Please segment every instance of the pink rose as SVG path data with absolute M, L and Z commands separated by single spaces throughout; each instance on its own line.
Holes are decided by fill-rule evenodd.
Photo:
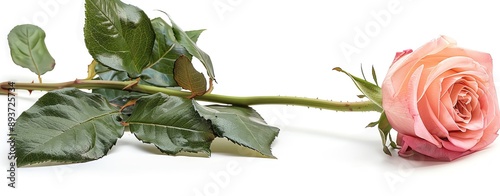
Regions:
M 436 159 L 450 161 L 482 149 L 494 141 L 500 126 L 500 111 L 492 74 L 492 59 L 490 54 L 457 47 L 456 42 L 448 37 L 442 36 L 431 41 L 415 51 L 406 50 L 397 54 L 382 85 L 383 107 L 388 119 L 394 130 L 398 132 L 397 142 L 401 147 L 399 152 L 400 156 L 409 156 L 416 152 Z

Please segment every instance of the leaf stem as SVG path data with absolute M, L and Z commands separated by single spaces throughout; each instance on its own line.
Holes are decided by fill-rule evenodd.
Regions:
M 288 105 L 301 106 L 339 111 L 355 111 L 359 112 L 374 111 L 380 112 L 383 110 L 374 103 L 370 101 L 350 102 L 334 101 L 311 98 L 296 97 L 288 96 L 249 96 L 245 97 L 239 96 L 233 96 L 214 94 L 206 94 L 202 96 L 195 97 L 196 100 L 212 102 L 245 106 L 254 105 L 274 104 L 277 105 Z M 137 84 L 125 89 L 123 89 L 137 81 L 113 81 L 97 80 L 76 79 L 76 80 L 67 82 L 57 83 L 15 83 L 13 87 L 16 89 L 48 91 L 71 87 L 82 89 L 114 89 L 139 92 L 150 94 L 161 92 L 173 96 L 184 97 L 188 97 L 192 94 L 190 92 L 180 91 L 172 89 L 147 85 Z M 6 90 L 4 89 L 13 88 L 6 81 L 0 84 L 1 89 Z M 5 94 L 4 91 L 0 91 L 0 94 Z

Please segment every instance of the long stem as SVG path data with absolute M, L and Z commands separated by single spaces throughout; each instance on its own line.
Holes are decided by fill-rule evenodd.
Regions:
M 381 109 L 376 105 L 370 101 L 352 102 L 342 102 L 308 98 L 285 96 L 250 96 L 246 97 L 232 96 L 213 94 L 207 94 L 205 95 L 196 97 L 197 100 L 220 103 L 246 106 L 251 105 L 276 104 L 277 105 L 291 105 L 302 106 L 339 111 L 356 111 L 360 112 L 365 111 L 374 111 L 381 112 Z M 58 83 L 15 83 L 12 87 L 16 89 L 49 91 L 63 88 L 72 87 L 82 89 L 115 89 L 122 90 L 128 86 L 131 86 L 125 90 L 152 94 L 160 92 L 173 96 L 186 97 L 190 96 L 190 93 L 171 89 L 147 85 L 143 85 L 139 84 L 133 85 L 134 81 L 115 81 L 93 80 L 82 80 L 78 79 L 74 81 Z M 0 84 L 1 89 L 13 88 L 6 82 Z M 5 91 L 1 91 L 0 93 L 5 94 Z

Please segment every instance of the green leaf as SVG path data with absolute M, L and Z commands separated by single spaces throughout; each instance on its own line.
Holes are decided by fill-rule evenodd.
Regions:
M 210 153 L 210 145 L 215 137 L 208 122 L 200 116 L 195 110 L 190 100 L 182 98 L 170 96 L 160 93 L 140 98 L 136 103 L 136 107 L 134 111 L 127 121 L 130 127 L 130 131 L 135 134 L 138 139 L 146 143 L 152 143 L 163 152 L 169 154 L 176 154 L 181 151 L 194 152 L 201 152 Z
M 190 90 L 192 94 L 191 97 L 202 95 L 206 92 L 207 87 L 207 83 L 206 79 L 203 74 L 197 71 L 194 67 L 191 62 L 188 58 L 184 56 L 180 56 L 175 62 L 174 73 L 175 73 L 174 77 L 177 83 L 183 88 L 187 90 Z
M 98 63 L 95 67 L 95 71 L 96 73 L 99 77 L 94 80 L 98 80 L 120 81 L 129 81 L 130 79 L 125 71 L 117 71 L 102 65 L 102 64 Z M 103 95 L 106 99 L 111 100 L 121 96 L 140 95 L 142 95 L 142 93 L 132 92 L 122 90 L 101 88 L 103 89 L 92 89 L 92 93 Z
M 45 42 L 45 38 L 46 34 L 40 27 L 34 25 L 28 24 L 20 25 L 13 28 L 8 35 L 8 41 L 11 53 L 11 57 L 15 64 L 28 69 L 38 75 L 39 77 L 49 71 L 53 70 L 55 65 L 55 61 L 49 52 L 46 46 Z
M 178 86 L 174 78 L 173 70 L 173 66 L 171 66 L 172 70 L 166 67 L 154 67 L 146 69 L 142 72 L 141 79 L 149 84 L 156 86 L 163 87 L 173 87 Z
M 140 9 L 132 5 L 126 4 L 118 0 L 86 0 L 85 6 L 86 10 L 85 14 L 86 16 L 84 31 L 85 42 L 88 49 L 93 58 L 104 65 L 120 71 L 126 71 L 130 77 L 134 78 L 138 77 L 143 70 L 149 64 L 155 37 L 155 34 L 150 21 L 146 14 Z
M 200 61 L 205 67 L 207 71 L 209 78 L 215 81 L 215 75 L 213 65 L 210 56 L 200 49 L 187 33 L 182 30 L 172 19 L 167 13 L 163 12 L 164 13 L 169 17 L 171 22 L 175 38 L 189 53 L 199 59 Z
M 201 33 L 205 31 L 205 29 L 198 29 L 200 30 L 196 30 L 186 31 L 186 33 L 191 40 L 195 43 L 197 42 L 199 37 L 201 34 Z
M 374 121 L 376 122 L 371 122 L 364 128 L 373 127 L 374 127 L 378 125 L 379 123 L 379 121 Z
M 394 142 L 390 133 L 389 131 L 388 137 L 390 142 L 389 146 L 390 144 L 390 146 L 395 149 L 399 149 L 399 148 L 396 142 Z
M 375 85 L 379 86 L 377 77 L 374 66 L 372 64 L 372 77 L 375 83 Z
M 382 109 L 382 97 L 381 88 L 378 86 L 365 80 L 355 76 L 345 71 L 338 67 L 337 67 L 333 69 L 333 70 L 345 73 L 346 75 L 350 77 L 355 84 L 358 89 L 369 99 L 378 106 Z
M 133 103 L 133 102 L 141 97 L 146 96 L 146 94 L 131 94 L 127 95 L 124 95 L 115 97 L 115 98 L 110 100 L 109 102 L 116 107 L 120 108 L 124 121 L 132 114 L 135 108 L 135 106 L 134 104 L 130 105 L 129 104 Z
M 57 90 L 49 92 L 40 98 L 34 105 L 19 116 L 15 128 L 16 135 L 14 138 L 16 142 L 17 164 L 20 166 L 50 161 L 61 162 L 82 162 L 99 159 L 105 155 L 123 134 L 124 128 L 118 121 L 120 118 L 118 108 L 111 105 L 102 96 L 83 92 L 76 89 L 72 88 L 68 89 Z
M 156 35 L 153 50 L 151 62 L 149 66 L 150 68 L 144 70 L 141 78 L 148 83 L 156 86 L 169 87 L 177 86 L 174 77 L 173 70 L 176 59 L 183 55 L 191 59 L 192 55 L 181 45 L 176 40 L 172 27 L 160 18 L 156 18 L 151 21 Z M 204 30 L 187 31 L 186 34 L 195 42 L 203 31 Z
M 126 75 L 128 74 L 124 71 L 121 71 L 115 70 L 105 66 L 100 63 L 97 63 L 96 67 L 95 65 L 95 72 L 99 77 L 99 78 L 103 80 L 116 81 L 127 81 L 132 79 Z
M 225 137 L 233 142 L 257 151 L 262 154 L 269 157 L 273 157 L 271 150 L 271 145 L 275 138 L 279 132 L 279 128 L 274 127 L 266 124 L 262 117 L 253 109 L 249 107 L 229 106 L 211 105 L 213 106 L 203 106 L 199 104 L 193 99 L 193 104 L 200 115 L 206 119 L 211 121 L 215 132 L 218 136 Z
M 355 95 L 359 98 L 365 98 L 367 96 L 363 94 L 360 95 Z
M 383 150 L 387 155 L 391 155 L 391 153 L 388 148 L 387 144 L 387 140 L 390 135 L 390 131 L 392 128 L 392 127 L 388 121 L 387 117 L 384 111 L 382 113 L 378 122 L 378 128 L 382 141 L 383 146 Z M 392 142 L 392 137 L 391 140 Z
M 93 89 L 92 92 L 93 93 L 101 95 L 106 98 L 106 99 L 111 100 L 124 96 L 136 96 L 147 95 L 145 94 L 136 92 L 132 92 L 123 90 L 109 89 Z
M 364 73 L 363 65 L 361 64 L 360 66 L 361 72 L 363 79 L 363 80 L 367 81 L 367 80 Z

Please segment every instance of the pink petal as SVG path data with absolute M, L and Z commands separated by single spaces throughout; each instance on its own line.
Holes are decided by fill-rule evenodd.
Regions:
M 391 83 L 391 96 L 396 96 L 394 95 L 399 94 L 403 87 L 407 85 L 406 82 L 410 76 L 416 69 L 423 64 L 417 64 L 419 60 L 426 56 L 434 54 L 450 46 L 454 46 L 456 43 L 455 41 L 445 36 L 442 36 L 438 38 L 431 41 L 409 54 L 401 57 L 395 62 L 391 66 L 391 68 L 387 74 L 384 83 Z
M 473 147 L 479 142 L 483 132 L 481 131 L 469 131 L 465 132 L 458 132 L 450 133 L 450 137 L 448 137 L 449 143 L 454 146 L 462 149 L 465 150 L 471 149 Z M 448 146 L 444 148 L 451 149 L 453 148 L 449 146 Z M 466 138 L 463 136 L 467 136 L 471 138 Z M 460 150 L 456 150 L 454 151 L 458 151 Z
M 401 138 L 401 144 L 402 148 L 399 152 L 400 156 L 404 157 L 410 154 L 410 155 L 414 152 L 431 157 L 437 160 L 444 161 L 451 161 L 461 157 L 472 153 L 473 151 L 458 152 L 449 150 L 445 148 L 441 148 L 428 142 L 425 140 L 410 136 L 402 135 Z
M 480 100 L 482 105 L 488 105 L 482 110 L 486 110 L 485 119 L 486 122 L 485 127 L 486 127 L 483 131 L 483 135 L 480 141 L 470 150 L 480 150 L 484 148 L 490 144 L 495 140 L 498 135 L 498 132 L 500 128 L 500 112 L 498 104 L 498 97 L 497 99 L 495 88 L 491 87 L 488 92 L 484 96 L 480 95 L 480 99 L 487 99 L 485 100 Z
M 397 52 L 393 61 L 392 64 L 404 56 L 411 53 L 412 52 L 414 51 L 411 49 L 405 49 L 407 50 L 403 50 L 402 52 Z
M 420 115 L 421 118 L 423 123 L 429 132 L 433 135 L 444 138 L 448 137 L 448 131 L 444 125 L 443 127 L 443 125 L 437 117 L 435 113 L 431 107 L 431 104 L 427 103 L 430 101 L 426 98 L 424 98 L 418 103 Z
M 415 136 L 417 136 L 430 142 L 438 146 L 442 145 L 434 138 L 429 131 L 425 126 L 424 122 L 423 122 L 419 111 L 417 99 L 417 90 L 421 76 L 424 66 L 419 66 L 412 75 L 408 83 L 409 101 L 408 99 L 409 103 L 408 105 L 410 114 L 414 117 L 413 118 L 414 122 L 413 129 Z

